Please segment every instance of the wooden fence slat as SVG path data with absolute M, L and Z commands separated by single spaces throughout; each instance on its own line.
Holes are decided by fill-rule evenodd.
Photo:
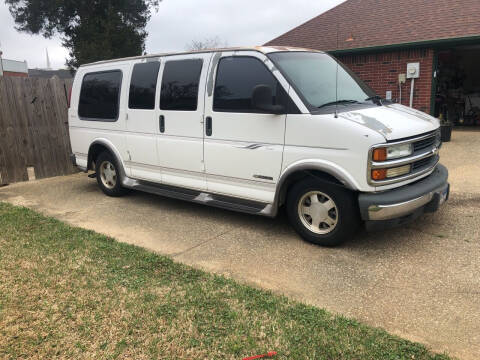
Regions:
M 23 154 L 19 148 L 17 136 L 18 118 L 17 120 L 18 115 L 16 109 L 15 99 L 12 88 L 12 78 L 6 77 L 4 80 L 3 92 L 1 96 L 6 100 L 7 106 L 7 112 L 6 116 L 3 120 L 3 124 L 5 128 L 5 139 L 7 163 L 7 172 L 9 175 L 7 179 L 9 182 L 16 181 L 21 181 L 25 180 L 26 175 L 25 162 L 23 158 Z
M 38 179 L 47 177 L 48 175 L 45 170 L 45 165 L 49 159 L 43 157 L 41 149 L 42 147 L 42 138 L 40 135 L 40 130 L 36 122 L 35 110 L 35 106 L 32 102 L 35 97 L 33 93 L 33 86 L 32 79 L 25 80 L 25 101 L 24 105 L 27 112 L 28 126 L 28 131 L 31 137 L 31 147 L 34 154 L 34 161 L 33 165 L 35 169 L 35 174 Z
M 18 152 L 20 164 L 22 167 L 23 179 L 28 181 L 27 168 L 29 165 L 30 167 L 33 160 L 33 154 L 31 151 L 30 140 L 28 132 L 28 123 L 26 111 L 24 104 L 25 100 L 24 91 L 24 82 L 18 78 L 11 78 L 12 81 L 10 90 L 12 95 L 12 104 L 15 106 L 14 111 L 16 115 L 14 119 L 14 131 L 16 143 L 16 147 Z
M 6 87 L 3 75 L 0 79 L 0 178 L 1 176 L 0 183 L 1 185 L 9 183 L 10 176 L 9 169 L 9 161 L 10 161 L 7 144 L 6 133 L 7 126 L 6 125 L 6 118 L 10 115 L 8 114 L 9 108 L 7 101 L 5 87 Z
M 71 148 L 68 139 L 68 105 L 65 96 L 65 92 L 63 84 L 58 77 L 54 77 L 50 80 L 52 87 L 52 89 L 55 95 L 52 99 L 56 115 L 56 122 L 55 126 L 58 130 L 59 148 L 59 154 L 63 156 L 62 167 L 63 174 L 71 173 L 71 163 L 69 160 L 69 155 L 71 152 Z
M 44 95 L 39 98 L 39 108 L 41 112 L 41 117 L 45 140 L 45 150 L 48 154 L 50 160 L 47 165 L 49 173 L 60 175 L 62 171 L 59 171 L 59 161 L 57 143 L 58 141 L 56 131 L 56 127 L 52 129 L 51 125 L 52 119 L 55 115 L 51 106 L 51 97 L 55 95 L 51 91 L 48 80 L 46 81 L 38 81 L 38 93 Z

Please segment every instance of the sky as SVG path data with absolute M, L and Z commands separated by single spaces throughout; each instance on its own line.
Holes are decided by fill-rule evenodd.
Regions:
M 146 53 L 155 53 L 184 50 L 194 40 L 201 41 L 207 38 L 218 37 L 229 46 L 239 46 L 260 45 L 341 3 L 343 0 L 231 0 L 162 0 L 157 13 L 153 13 L 146 30 L 149 34 L 146 41 Z M 3 58 L 23 61 L 26 60 L 29 68 L 46 68 L 46 48 L 48 52 L 52 69 L 64 68 L 68 51 L 61 46 L 60 35 L 47 40 L 42 35 L 32 35 L 17 32 L 14 27 L 14 22 L 3 0 L 0 0 L 0 48 L 3 52 Z

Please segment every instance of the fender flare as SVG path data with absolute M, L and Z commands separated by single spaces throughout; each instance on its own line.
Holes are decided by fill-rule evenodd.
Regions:
M 90 145 L 88 151 L 88 155 L 87 170 L 92 160 L 91 157 L 91 150 L 94 145 L 101 145 L 107 148 L 112 154 L 115 157 L 120 168 L 119 169 L 120 177 L 123 183 L 123 181 L 126 177 L 125 165 L 120 153 L 116 148 L 112 142 L 107 139 L 103 138 L 96 138 Z
M 295 162 L 286 167 L 282 172 L 278 180 L 273 204 L 270 215 L 275 216 L 278 211 L 281 191 L 286 179 L 292 174 L 299 171 L 312 170 L 316 170 L 324 172 L 330 175 L 336 179 L 348 189 L 355 191 L 360 188 L 354 178 L 344 169 L 333 162 L 316 159 L 303 159 Z

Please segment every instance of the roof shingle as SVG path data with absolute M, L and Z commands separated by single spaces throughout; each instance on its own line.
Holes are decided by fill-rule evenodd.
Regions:
M 270 41 L 266 45 L 298 46 L 328 51 L 354 49 L 444 39 L 480 36 L 480 0 L 348 0 L 343 3 Z M 337 44 L 337 28 L 338 30 L 338 47 Z

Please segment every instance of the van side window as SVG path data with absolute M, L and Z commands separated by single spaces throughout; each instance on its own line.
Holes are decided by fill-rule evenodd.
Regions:
M 155 61 L 150 62 L 142 63 L 138 63 L 134 65 L 130 84 L 129 97 L 129 109 L 154 109 L 155 103 L 155 96 L 158 73 L 161 62 Z
M 197 109 L 199 81 L 203 62 L 201 59 L 188 59 L 184 60 L 178 60 L 166 62 L 163 74 L 162 81 L 160 103 L 161 110 L 173 110 L 194 111 Z
M 110 121 L 117 121 L 119 113 L 119 107 L 120 91 L 122 79 L 122 72 L 118 70 L 89 73 L 84 75 L 81 88 L 78 111 L 79 117 L 85 120 Z
M 261 84 L 271 86 L 273 94 L 273 103 L 275 104 L 280 94 L 276 93 L 283 89 L 276 79 L 263 63 L 258 59 L 253 57 L 239 56 L 233 57 L 225 57 L 221 59 L 218 65 L 215 85 L 213 105 L 213 110 L 220 112 L 231 112 L 254 113 L 260 111 L 253 108 L 251 98 L 254 87 Z

